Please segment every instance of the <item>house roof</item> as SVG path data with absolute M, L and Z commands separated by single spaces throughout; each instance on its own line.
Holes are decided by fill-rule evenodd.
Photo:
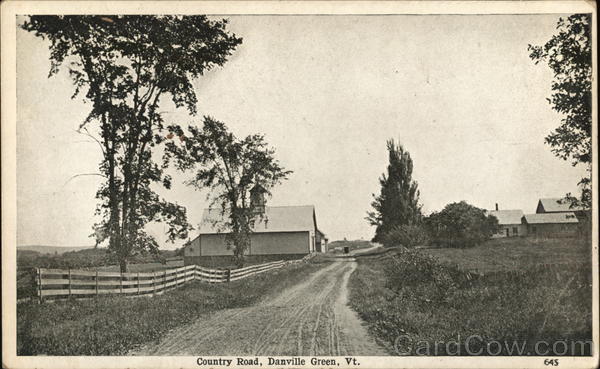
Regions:
M 496 211 L 488 211 L 487 214 L 495 216 L 498 220 L 499 224 L 521 224 L 521 219 L 523 216 L 523 210 L 498 210 Z
M 563 213 L 547 213 L 525 214 L 524 217 L 525 221 L 529 224 L 545 224 L 568 223 L 578 223 L 578 219 L 573 212 L 565 212 Z
M 257 217 L 253 230 L 256 232 L 285 232 L 314 231 L 316 227 L 314 215 L 314 206 L 308 205 L 306 206 L 291 206 L 265 207 L 265 214 L 263 218 Z M 227 233 L 229 231 L 224 227 L 225 219 L 228 214 L 223 215 L 221 209 L 205 209 L 202 218 L 199 229 L 199 234 L 204 234 Z
M 571 207 L 571 205 L 568 201 L 564 201 L 564 203 L 561 203 L 563 199 L 561 198 L 543 198 L 539 200 L 539 204 L 541 204 L 545 212 L 570 212 L 580 210 L 584 209 L 578 206 L 576 207 Z

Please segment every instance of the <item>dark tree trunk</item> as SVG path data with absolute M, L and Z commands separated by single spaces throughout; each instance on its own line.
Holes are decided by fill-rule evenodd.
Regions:
M 109 236 L 109 250 L 117 253 L 121 246 L 120 244 L 119 229 L 120 224 L 119 207 L 119 190 L 116 181 L 115 170 L 116 172 L 115 157 L 115 138 L 116 134 L 114 130 L 109 129 L 106 115 L 103 115 L 103 123 L 102 127 L 104 134 L 104 142 L 106 159 L 108 163 L 108 176 L 109 198 L 109 207 L 110 211 L 108 228 Z M 108 143 L 113 142 L 112 146 Z
M 109 157 L 109 193 L 110 213 L 108 229 L 109 233 L 109 249 L 115 251 L 119 250 L 120 246 L 119 229 L 119 217 L 118 190 L 116 185 L 116 181 L 114 173 L 115 169 L 114 161 L 114 157 Z

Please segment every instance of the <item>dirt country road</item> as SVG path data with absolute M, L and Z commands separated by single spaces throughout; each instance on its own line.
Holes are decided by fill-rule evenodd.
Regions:
M 347 306 L 349 276 L 356 267 L 356 262 L 351 258 L 336 261 L 313 273 L 305 281 L 286 290 L 280 294 L 251 307 L 223 310 L 200 318 L 188 325 L 170 332 L 158 343 L 148 345 L 130 354 L 137 355 L 245 355 L 249 356 L 304 355 L 310 356 L 323 355 L 339 356 L 346 355 L 365 356 L 388 355 L 368 334 L 355 312 Z

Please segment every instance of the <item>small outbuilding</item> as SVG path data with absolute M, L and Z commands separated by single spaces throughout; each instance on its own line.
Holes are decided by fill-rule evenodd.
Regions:
M 320 230 L 317 230 L 317 232 L 316 251 L 324 253 L 328 252 L 328 239 L 324 233 Z

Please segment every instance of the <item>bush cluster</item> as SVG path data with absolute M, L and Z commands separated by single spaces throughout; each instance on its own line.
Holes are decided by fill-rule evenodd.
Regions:
M 417 246 L 426 246 L 431 242 L 427 231 L 422 225 L 399 225 L 394 228 L 383 236 L 383 245 L 387 247 L 402 246 L 409 248 L 413 248 Z
M 402 246 L 409 248 L 432 245 L 438 247 L 466 248 L 475 246 L 491 238 L 498 230 L 498 221 L 496 217 L 486 214 L 485 210 L 473 206 L 461 200 L 461 202 L 448 204 L 442 211 L 433 213 L 420 222 L 415 224 L 399 225 L 393 228 L 383 236 L 383 243 L 385 247 Z
M 497 218 L 486 214 L 485 210 L 473 206 L 463 201 L 449 204 L 441 211 L 433 213 L 425 219 L 425 225 L 435 246 L 448 247 L 463 248 L 476 246 L 486 240 L 490 239 L 493 234 L 497 233 L 499 227 Z
M 391 354 L 398 354 L 394 347 L 396 338 L 402 335 L 410 337 L 412 342 L 424 341 L 434 348 L 436 341 L 445 342 L 475 335 L 481 336 L 480 347 L 469 347 L 475 352 L 492 341 L 527 341 L 526 349 L 533 352 L 535 342 L 543 340 L 549 343 L 565 340 L 592 340 L 591 269 L 578 264 L 562 265 L 558 267 L 539 266 L 517 271 L 500 271 L 482 275 L 462 271 L 453 266 L 443 264 L 417 250 L 402 250 L 396 255 L 383 258 L 361 258 L 357 271 L 350 278 L 350 305 L 367 323 L 369 329 L 389 350 Z M 441 345 L 433 355 L 449 355 Z M 569 353 L 577 356 L 583 354 L 578 351 Z
M 441 267 L 434 257 L 410 250 L 401 250 L 395 256 L 390 258 L 388 263 L 384 264 L 384 270 L 387 277 L 385 287 L 389 289 L 396 294 L 417 303 L 444 302 L 456 289 L 462 273 L 456 267 Z

